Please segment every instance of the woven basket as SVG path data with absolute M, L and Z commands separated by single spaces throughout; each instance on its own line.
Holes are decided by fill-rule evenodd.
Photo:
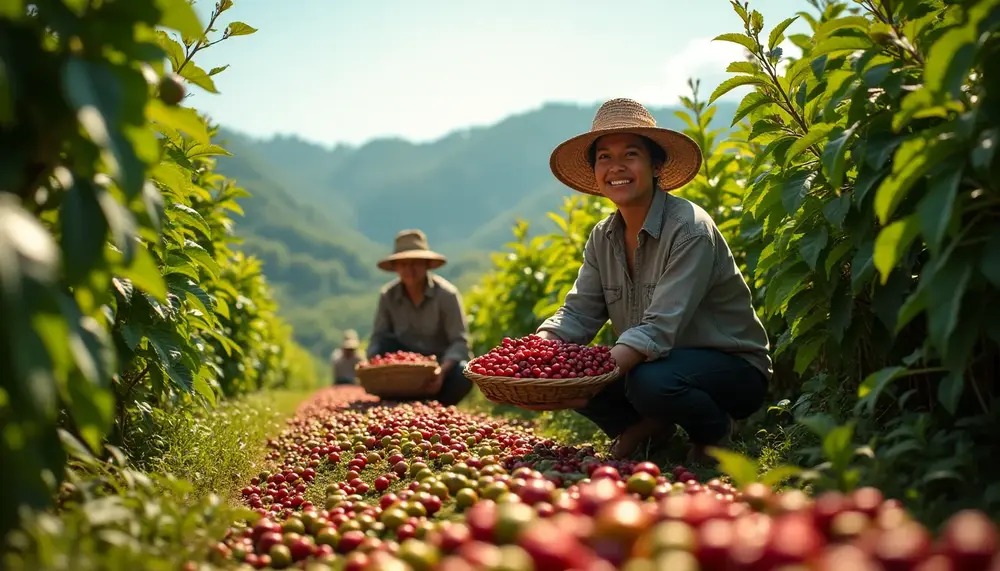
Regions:
M 621 375 L 618 366 L 612 372 L 597 376 L 560 379 L 513 378 L 481 375 L 471 371 L 470 367 L 474 366 L 476 360 L 472 359 L 462 372 L 466 377 L 476 384 L 486 397 L 493 401 L 516 405 L 542 405 L 555 404 L 578 399 L 590 399 Z
M 398 364 L 371 366 L 364 366 L 360 364 L 355 367 L 355 372 L 360 385 L 367 392 L 384 399 L 425 397 L 433 394 L 433 386 L 425 387 L 426 381 L 433 376 L 438 364 L 434 363 L 422 364 Z

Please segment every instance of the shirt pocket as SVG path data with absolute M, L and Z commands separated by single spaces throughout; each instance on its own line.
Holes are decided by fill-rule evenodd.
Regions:
M 615 307 L 615 304 L 621 303 L 623 286 L 606 286 L 603 288 L 606 305 L 610 308 Z
M 652 283 L 643 285 L 643 290 L 642 305 L 641 309 L 643 313 L 648 310 L 652 304 L 653 298 L 655 294 L 655 290 L 657 285 L 656 283 Z

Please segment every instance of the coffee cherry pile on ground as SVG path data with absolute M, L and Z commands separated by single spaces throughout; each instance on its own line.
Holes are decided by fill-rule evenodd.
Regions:
M 432 356 L 426 356 L 418 353 L 405 351 L 395 351 L 374 356 L 361 366 L 361 368 L 378 366 L 404 364 L 437 364 L 437 360 Z
M 607 346 L 587 346 L 555 340 L 547 340 L 533 334 L 518 339 L 505 338 L 500 346 L 493 348 L 487 353 L 473 360 L 469 365 L 472 372 L 480 375 L 519 378 L 541 378 L 564 379 L 597 376 L 612 372 L 616 366 Z
M 244 501 L 255 510 L 259 519 L 234 527 L 212 551 L 211 560 L 222 567 L 362 571 L 470 571 L 474 569 L 521 571 L 573 570 L 684 571 L 1000 571 L 997 527 L 976 510 L 957 513 L 936 538 L 907 514 L 900 504 L 872 488 L 810 497 L 799 491 L 776 493 L 761 483 L 739 489 L 714 477 L 702 484 L 682 465 L 665 472 L 650 462 L 607 462 L 591 448 L 562 446 L 503 420 L 461 412 L 432 403 L 380 404 L 354 387 L 332 387 L 320 392 L 270 445 L 276 467 L 255 477 L 243 491 Z

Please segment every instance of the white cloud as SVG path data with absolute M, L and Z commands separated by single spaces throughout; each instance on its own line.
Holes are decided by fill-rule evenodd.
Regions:
M 745 60 L 745 48 L 731 42 L 715 41 L 710 37 L 701 37 L 690 40 L 678 51 L 669 56 L 660 68 L 652 81 L 641 87 L 638 91 L 639 99 L 653 105 L 677 105 L 681 96 L 690 95 L 690 89 L 687 84 L 688 79 L 700 80 L 699 99 L 707 100 L 715 88 L 722 82 L 733 75 L 725 70 L 731 62 Z M 722 99 L 740 99 L 750 91 L 751 87 L 740 87 L 729 92 Z M 798 55 L 802 52 L 786 39 L 781 45 L 785 55 Z M 785 66 L 784 61 L 779 67 L 779 72 L 783 71 Z

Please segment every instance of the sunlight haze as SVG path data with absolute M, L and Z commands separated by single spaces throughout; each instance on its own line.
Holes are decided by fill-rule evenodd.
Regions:
M 233 38 L 195 56 L 201 68 L 231 64 L 216 80 L 220 95 L 208 94 L 196 88 L 190 102 L 226 126 L 254 136 L 293 134 L 323 144 L 358 144 L 380 137 L 400 137 L 414 141 L 432 140 L 457 129 L 494 123 L 510 115 L 534 109 L 548 102 L 596 103 L 612 97 L 632 97 L 648 105 L 673 105 L 687 90 L 687 77 L 701 78 L 704 98 L 726 77 L 725 66 L 741 55 L 738 45 L 710 40 L 720 33 L 741 31 L 741 23 L 727 0 L 678 1 L 640 0 L 611 9 L 610 3 L 591 0 L 512 0 L 504 3 L 460 2 L 453 0 L 348 2 L 323 0 L 241 0 L 221 17 L 219 31 L 231 20 L 243 21 L 259 29 L 255 35 Z M 805 0 L 756 0 L 750 4 L 765 16 L 765 33 L 795 10 L 812 10 Z M 197 8 L 205 23 L 215 2 L 199 0 Z M 786 34 L 806 29 L 800 20 Z M 746 90 L 731 92 L 727 98 L 737 98 Z

